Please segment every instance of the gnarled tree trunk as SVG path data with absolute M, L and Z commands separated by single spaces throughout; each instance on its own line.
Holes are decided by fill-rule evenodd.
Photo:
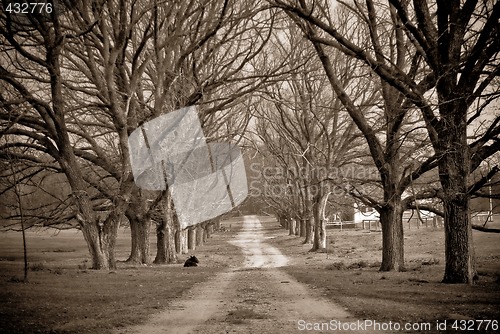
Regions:
M 296 225 L 296 219 L 294 218 L 290 218 L 289 223 L 289 235 L 295 235 Z
M 131 253 L 127 261 L 127 262 L 143 264 L 148 264 L 150 260 L 149 257 L 150 253 L 149 236 L 151 225 L 151 219 L 145 212 L 144 202 L 138 202 L 142 200 L 139 191 L 135 191 L 132 197 L 133 199 L 126 211 L 126 216 L 129 222 L 131 234 Z
M 467 283 L 472 284 L 477 275 L 476 271 L 470 214 L 470 197 L 468 193 L 467 180 L 469 173 L 470 158 L 466 141 L 466 124 L 465 117 L 455 116 L 453 108 L 447 114 L 442 112 L 449 123 L 441 137 L 438 148 L 442 153 L 442 157 L 439 162 L 439 176 L 443 191 L 444 220 L 445 234 L 445 270 L 443 283 Z
M 196 233 L 196 239 L 195 237 L 196 246 L 202 246 L 204 242 L 204 229 L 202 225 L 203 224 L 198 224 L 195 229 Z
M 379 210 L 380 218 L 380 222 L 382 226 L 382 261 L 380 271 L 404 271 L 404 241 L 402 217 L 403 209 L 401 201 L 399 197 L 396 196 Z
M 313 244 L 314 226 L 313 218 L 310 215 L 308 218 L 304 219 L 302 224 L 301 227 L 301 231 L 302 235 L 304 238 L 304 244 Z
M 326 250 L 326 222 L 323 217 L 324 217 L 324 204 L 327 199 L 327 195 L 324 195 L 322 192 L 316 196 L 314 200 L 313 208 L 314 218 L 314 235 L 313 246 L 311 251 Z
M 157 251 L 154 263 L 158 264 L 163 263 L 177 263 L 177 254 L 175 244 L 175 231 L 171 217 L 165 217 L 157 226 Z
M 109 256 L 106 251 L 105 253 L 101 246 L 102 225 L 96 221 L 95 223 L 91 223 L 91 222 L 80 219 L 80 227 L 83 234 L 85 240 L 87 244 L 92 263 L 91 269 L 110 269 Z
M 193 250 L 193 252 L 196 248 L 196 236 L 197 232 L 195 227 L 194 226 L 192 227 L 187 228 L 188 242 L 188 250 Z
M 177 263 L 177 249 L 175 236 L 176 232 L 176 224 L 171 195 L 167 189 L 160 204 L 160 215 L 158 219 L 156 232 L 157 236 L 157 251 L 154 263 Z
M 132 220 L 129 216 L 129 220 L 131 232 L 131 253 L 127 261 L 131 263 L 148 264 L 150 260 L 149 258 L 150 252 L 149 240 L 149 236 L 151 224 L 151 219 L 145 217 L 141 219 L 140 217 L 132 218 Z
M 176 252 L 180 254 L 188 254 L 188 234 L 187 229 L 182 229 L 184 230 L 177 229 L 176 233 L 175 234 L 175 238 Z

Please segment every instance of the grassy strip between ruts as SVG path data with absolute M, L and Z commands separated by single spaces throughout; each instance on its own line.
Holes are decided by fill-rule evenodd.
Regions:
M 238 231 L 234 230 L 230 232 L 217 233 L 193 253 L 200 259 L 200 267 L 183 268 L 181 264 L 167 265 L 135 266 L 120 262 L 116 271 L 100 271 L 90 270 L 68 260 L 60 260 L 69 254 L 74 258 L 85 257 L 86 247 L 83 241 L 73 235 L 66 236 L 66 243 L 61 242 L 63 236 L 57 236 L 48 241 L 45 234 L 32 234 L 29 243 L 32 257 L 40 261 L 30 263 L 29 283 L 20 283 L 16 278 L 22 274 L 22 264 L 18 258 L 23 255 L 18 250 L 18 237 L 11 234 L 1 234 L 0 255 L 0 333 L 109 333 L 112 329 L 144 322 L 152 314 L 167 308 L 172 299 L 179 297 L 197 283 L 207 280 L 223 270 L 229 265 L 241 264 L 242 256 L 239 248 L 228 243 Z M 126 239 L 117 251 L 126 254 L 128 248 Z M 229 258 L 226 254 L 234 254 Z M 121 237 L 126 238 L 126 233 Z
M 443 230 L 421 229 L 405 230 L 405 252 L 406 270 L 402 272 L 378 272 L 381 258 L 381 232 L 345 230 L 328 230 L 329 253 L 309 253 L 311 246 L 302 244 L 303 238 L 288 236 L 285 230 L 268 231 L 279 237 L 270 239 L 270 243 L 279 249 L 291 259 L 291 265 L 283 269 L 290 275 L 314 289 L 318 289 L 323 296 L 341 305 L 358 319 L 367 319 L 380 322 L 397 322 L 401 323 L 430 322 L 434 332 L 436 321 L 447 321 L 448 330 L 455 331 L 450 328 L 454 320 L 495 319 L 500 323 L 500 260 L 499 234 L 478 232 L 474 230 L 474 238 L 479 280 L 475 285 L 449 285 L 440 283 L 444 270 Z M 323 319 L 327 322 L 334 319 Z

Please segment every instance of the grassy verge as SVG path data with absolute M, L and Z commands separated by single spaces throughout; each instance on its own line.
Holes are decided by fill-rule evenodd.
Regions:
M 443 230 L 422 229 L 405 230 L 406 272 L 378 272 L 381 256 L 381 236 L 380 232 L 329 230 L 329 253 L 309 253 L 310 245 L 302 245 L 302 238 L 288 236 L 285 231 L 275 232 L 281 234 L 278 238 L 271 239 L 271 243 L 291 258 L 291 265 L 284 269 L 293 277 L 315 289 L 319 289 L 324 296 L 341 305 L 358 318 L 381 321 L 406 322 L 430 322 L 434 324 L 436 320 L 495 319 L 500 320 L 500 246 L 500 235 L 474 232 L 478 270 L 480 275 L 480 281 L 475 285 L 448 285 L 440 283 L 444 272 L 444 253 Z
M 209 279 L 232 264 L 241 263 L 242 259 L 239 248 L 228 243 L 237 231 L 237 227 L 230 232 L 215 234 L 207 243 L 193 252 L 200 260 L 200 267 L 183 268 L 182 264 L 143 266 L 133 266 L 120 262 L 116 271 L 97 271 L 86 269 L 86 246 L 77 234 L 62 233 L 56 236 L 49 236 L 45 233 L 31 234 L 29 240 L 30 262 L 29 283 L 20 283 L 18 277 L 22 276 L 22 254 L 19 249 L 18 235 L 6 233 L 0 234 L 0 301 L 0 333 L 109 333 L 114 328 L 126 326 L 143 322 L 152 314 L 166 308 L 173 299 L 179 297 L 195 284 Z M 123 233 L 119 239 L 117 253 L 125 259 L 128 249 L 128 233 Z M 234 254 L 231 258 L 226 254 Z

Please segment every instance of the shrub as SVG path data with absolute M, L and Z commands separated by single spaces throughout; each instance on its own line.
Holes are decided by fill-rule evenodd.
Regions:
M 25 282 L 24 279 L 20 278 L 16 276 L 12 276 L 8 281 L 8 282 L 15 283 L 23 283 Z
M 338 261 L 340 262 L 334 262 L 331 264 L 326 266 L 326 269 L 329 270 L 343 270 L 347 269 L 346 265 L 342 262 Z
M 369 265 L 366 261 L 362 260 L 360 260 L 360 261 L 352 263 L 346 268 L 351 269 L 358 269 L 368 267 Z
M 435 265 L 440 263 L 440 260 L 437 258 L 429 258 L 431 259 L 426 259 L 422 260 L 421 264 L 424 265 Z
M 44 264 L 42 263 L 35 263 L 31 265 L 30 265 L 29 269 L 32 271 L 42 271 L 46 269 Z
M 78 265 L 78 269 L 83 270 L 84 270 L 88 269 L 87 264 L 87 262 L 89 261 L 85 260 L 80 264 Z

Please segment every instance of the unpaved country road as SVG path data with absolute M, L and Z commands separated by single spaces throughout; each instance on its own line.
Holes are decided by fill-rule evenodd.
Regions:
M 351 323 L 356 321 L 343 308 L 324 299 L 313 290 L 298 282 L 279 268 L 287 265 L 287 259 L 278 249 L 266 244 L 262 224 L 256 216 L 244 216 L 243 228 L 232 243 L 240 247 L 245 257 L 245 263 L 240 267 L 231 269 L 218 275 L 214 279 L 197 285 L 181 298 L 172 304 L 169 309 L 155 315 L 146 324 L 127 328 L 116 333 L 170 333 L 174 334 L 195 333 L 297 333 L 303 332 L 330 333 L 335 331 L 310 331 L 299 328 L 301 319 L 309 324 L 330 322 L 332 320 Z M 354 331 L 342 331 L 346 333 L 357 333 Z

